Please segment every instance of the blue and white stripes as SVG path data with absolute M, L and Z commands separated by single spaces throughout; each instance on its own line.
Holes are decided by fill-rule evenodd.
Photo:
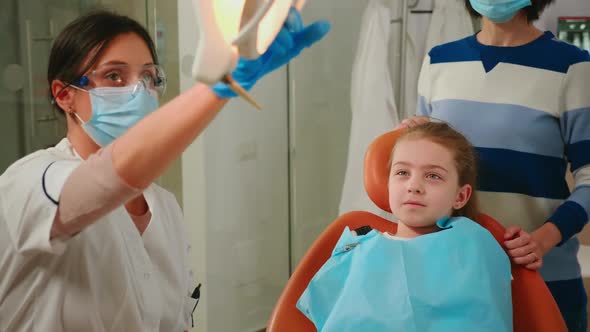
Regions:
M 479 173 L 479 191 L 482 211 L 496 218 L 505 225 L 520 225 L 528 231 L 533 231 L 549 220 L 561 230 L 564 241 L 546 257 L 542 274 L 549 281 L 580 279 L 580 270 L 576 257 L 579 244 L 574 235 L 582 229 L 590 215 L 590 54 L 555 38 L 549 31 L 531 43 L 517 47 L 497 47 L 481 45 L 474 36 L 433 48 L 424 61 L 419 83 L 418 115 L 426 115 L 446 121 L 467 137 L 476 148 L 480 156 Z M 575 188 L 571 194 L 564 178 L 568 161 L 574 174 Z M 585 295 L 580 295 L 574 302 L 585 301 Z

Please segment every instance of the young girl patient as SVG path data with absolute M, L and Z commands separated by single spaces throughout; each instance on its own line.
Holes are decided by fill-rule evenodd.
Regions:
M 380 233 L 373 229 L 365 235 L 357 235 L 346 228 L 333 251 L 332 256 L 316 274 L 297 303 L 298 309 L 313 322 L 319 332 L 362 332 L 401 331 L 405 332 L 488 331 L 499 332 L 512 330 L 511 274 L 509 260 L 504 251 L 490 233 L 475 222 L 476 208 L 475 186 L 476 180 L 476 153 L 466 138 L 445 124 L 433 122 L 409 128 L 398 140 L 392 151 L 389 181 L 389 204 L 398 221 L 396 234 Z

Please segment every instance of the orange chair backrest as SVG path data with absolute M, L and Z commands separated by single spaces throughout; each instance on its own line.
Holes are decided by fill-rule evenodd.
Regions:
M 267 332 L 311 332 L 316 331 L 315 327 L 296 307 L 296 303 L 303 292 L 315 274 L 329 258 L 333 249 L 346 226 L 352 229 L 367 225 L 382 232 L 396 233 L 396 223 L 390 222 L 371 213 L 362 211 L 354 211 L 341 216 L 334 221 L 316 240 L 302 259 L 286 285 L 273 311 L 267 327 Z M 512 288 L 514 332 L 568 332 L 558 308 L 550 292 L 538 272 L 529 270 L 521 266 L 512 264 Z M 364 181 L 367 192 L 372 201 L 383 210 L 390 212 L 387 187 L 389 174 L 388 163 L 392 149 L 396 141 L 403 132 L 399 130 L 390 132 L 379 137 L 370 145 L 365 157 Z M 477 220 L 482 226 L 489 230 L 499 243 L 503 242 L 504 227 L 492 218 L 481 213 Z

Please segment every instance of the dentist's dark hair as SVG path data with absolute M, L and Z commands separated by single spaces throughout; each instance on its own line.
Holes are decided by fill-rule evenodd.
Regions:
M 539 19 L 539 18 L 546 8 L 556 0 L 531 0 L 532 4 L 522 9 L 526 14 L 528 23 L 531 23 Z M 482 15 L 476 11 L 472 6 L 469 0 L 464 0 L 465 6 L 472 17 L 477 18 L 483 17 Z
M 129 33 L 134 33 L 144 40 L 149 49 L 154 62 L 158 63 L 155 45 L 148 32 L 141 24 L 129 17 L 104 10 L 90 12 L 81 16 L 67 25 L 56 38 L 51 48 L 47 73 L 50 101 L 54 98 L 51 88 L 53 80 L 60 80 L 69 85 L 93 67 L 103 51 L 113 39 L 122 34 Z M 63 113 L 62 109 L 54 102 L 55 107 Z

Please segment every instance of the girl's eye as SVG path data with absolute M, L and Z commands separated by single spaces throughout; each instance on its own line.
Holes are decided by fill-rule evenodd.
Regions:
M 407 171 L 401 170 L 402 171 L 398 171 L 397 170 L 396 175 L 404 176 L 407 176 L 409 173 Z
M 443 178 L 438 175 L 433 173 L 431 173 L 427 175 L 427 178 L 435 180 L 440 180 Z

